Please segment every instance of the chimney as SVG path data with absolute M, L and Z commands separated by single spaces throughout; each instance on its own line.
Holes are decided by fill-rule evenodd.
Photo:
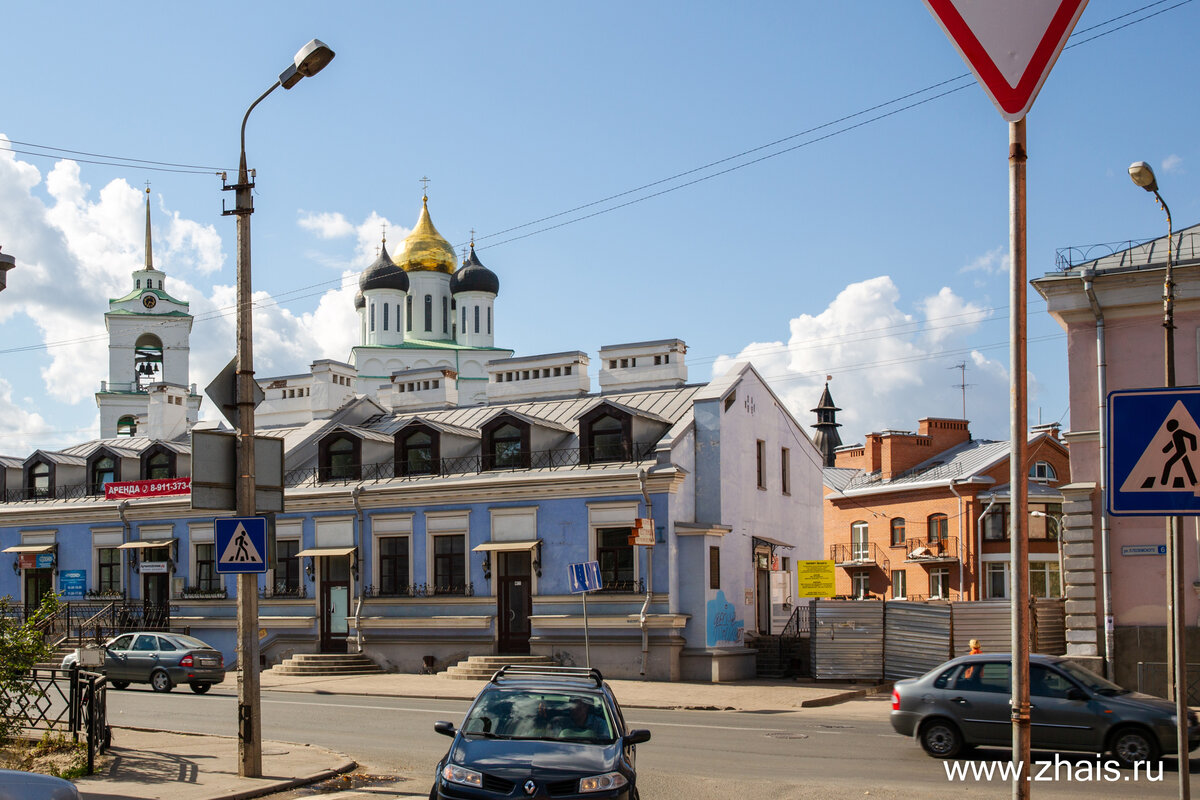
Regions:
M 149 403 L 144 428 L 139 426 L 138 433 L 152 439 L 169 440 L 182 435 L 188 431 L 188 391 L 187 387 L 166 383 L 151 384 L 148 391 Z
M 587 355 L 580 350 L 551 354 L 494 360 L 487 363 L 488 376 L 487 397 L 489 403 L 499 403 L 520 400 L 547 399 L 586 396 L 591 388 L 587 369 L 589 362 Z

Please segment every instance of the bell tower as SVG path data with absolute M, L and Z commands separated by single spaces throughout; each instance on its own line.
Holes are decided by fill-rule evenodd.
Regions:
M 122 436 L 145 435 L 161 438 L 166 432 L 148 429 L 151 388 L 163 385 L 178 387 L 182 392 L 173 392 L 186 407 L 187 427 L 195 424 L 201 399 L 189 383 L 189 338 L 193 320 L 188 303 L 173 298 L 165 289 L 165 274 L 154 266 L 152 253 L 149 188 L 146 188 L 145 265 L 132 273 L 133 286 L 125 296 L 110 300 L 105 322 L 109 337 L 109 380 L 103 381 L 96 398 L 101 413 L 101 439 Z

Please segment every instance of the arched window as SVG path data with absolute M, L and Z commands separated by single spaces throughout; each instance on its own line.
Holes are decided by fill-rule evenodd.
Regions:
M 892 546 L 901 546 L 905 544 L 906 526 L 906 519 L 897 517 L 892 519 L 890 524 L 891 530 L 891 538 L 890 542 Z
M 476 305 L 474 307 L 474 333 L 480 333 L 480 306 Z
M 1057 481 L 1057 475 L 1055 469 L 1051 464 L 1045 461 L 1037 461 L 1031 468 L 1029 474 L 1029 478 L 1040 483 L 1047 483 Z
M 413 299 L 411 295 L 406 296 L 406 328 L 408 331 L 412 331 L 413 307 Z
M 856 561 L 864 561 L 869 559 L 869 544 L 868 523 L 864 521 L 857 521 L 851 524 L 851 560 Z
M 438 474 L 440 463 L 438 451 L 438 438 L 435 432 L 422 426 L 414 429 L 404 430 L 399 434 L 396 447 L 397 475 L 419 475 Z
M 467 307 L 464 305 L 462 308 L 462 318 L 461 329 L 465 335 L 468 332 L 467 327 Z
M 89 471 L 89 493 L 94 494 L 102 494 L 106 484 L 117 481 L 117 462 L 111 455 L 101 454 L 92 460 Z
M 150 385 L 163 380 L 163 358 L 164 348 L 161 340 L 155 335 L 147 333 L 140 335 L 135 344 L 134 367 L 136 390 L 143 392 L 147 391 Z
M 133 416 L 123 416 L 118 420 L 117 427 L 117 436 L 128 437 L 133 437 L 136 433 L 136 418 Z
M 487 334 L 490 335 L 492 334 L 492 310 L 490 306 L 487 309 Z
M 433 312 L 432 299 L 432 295 L 426 294 L 424 301 L 424 330 L 428 332 L 432 332 L 432 316 Z
M 446 296 L 442 296 L 442 329 L 444 334 L 449 332 L 449 312 L 448 310 L 449 300 Z
M 948 517 L 944 514 L 933 514 L 928 517 L 928 539 L 930 543 L 942 541 L 946 541 L 948 537 Z

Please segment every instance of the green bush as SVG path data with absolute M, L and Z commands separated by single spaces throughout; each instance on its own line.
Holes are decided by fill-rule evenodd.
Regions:
M 44 637 L 41 626 L 55 615 L 59 608 L 58 597 L 52 592 L 48 592 L 36 610 L 21 619 L 18 606 L 13 603 L 11 597 L 0 598 L 0 744 L 7 743 L 21 726 L 20 715 L 10 715 L 10 711 L 20 707 L 31 692 L 31 670 L 34 665 L 51 657 L 53 649 Z

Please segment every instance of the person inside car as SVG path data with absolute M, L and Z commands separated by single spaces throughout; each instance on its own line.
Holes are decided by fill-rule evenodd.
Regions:
M 588 703 L 581 699 L 577 699 L 572 702 L 569 712 L 569 718 L 562 730 L 558 734 L 560 738 L 574 738 L 594 740 L 599 737 L 598 727 Z

